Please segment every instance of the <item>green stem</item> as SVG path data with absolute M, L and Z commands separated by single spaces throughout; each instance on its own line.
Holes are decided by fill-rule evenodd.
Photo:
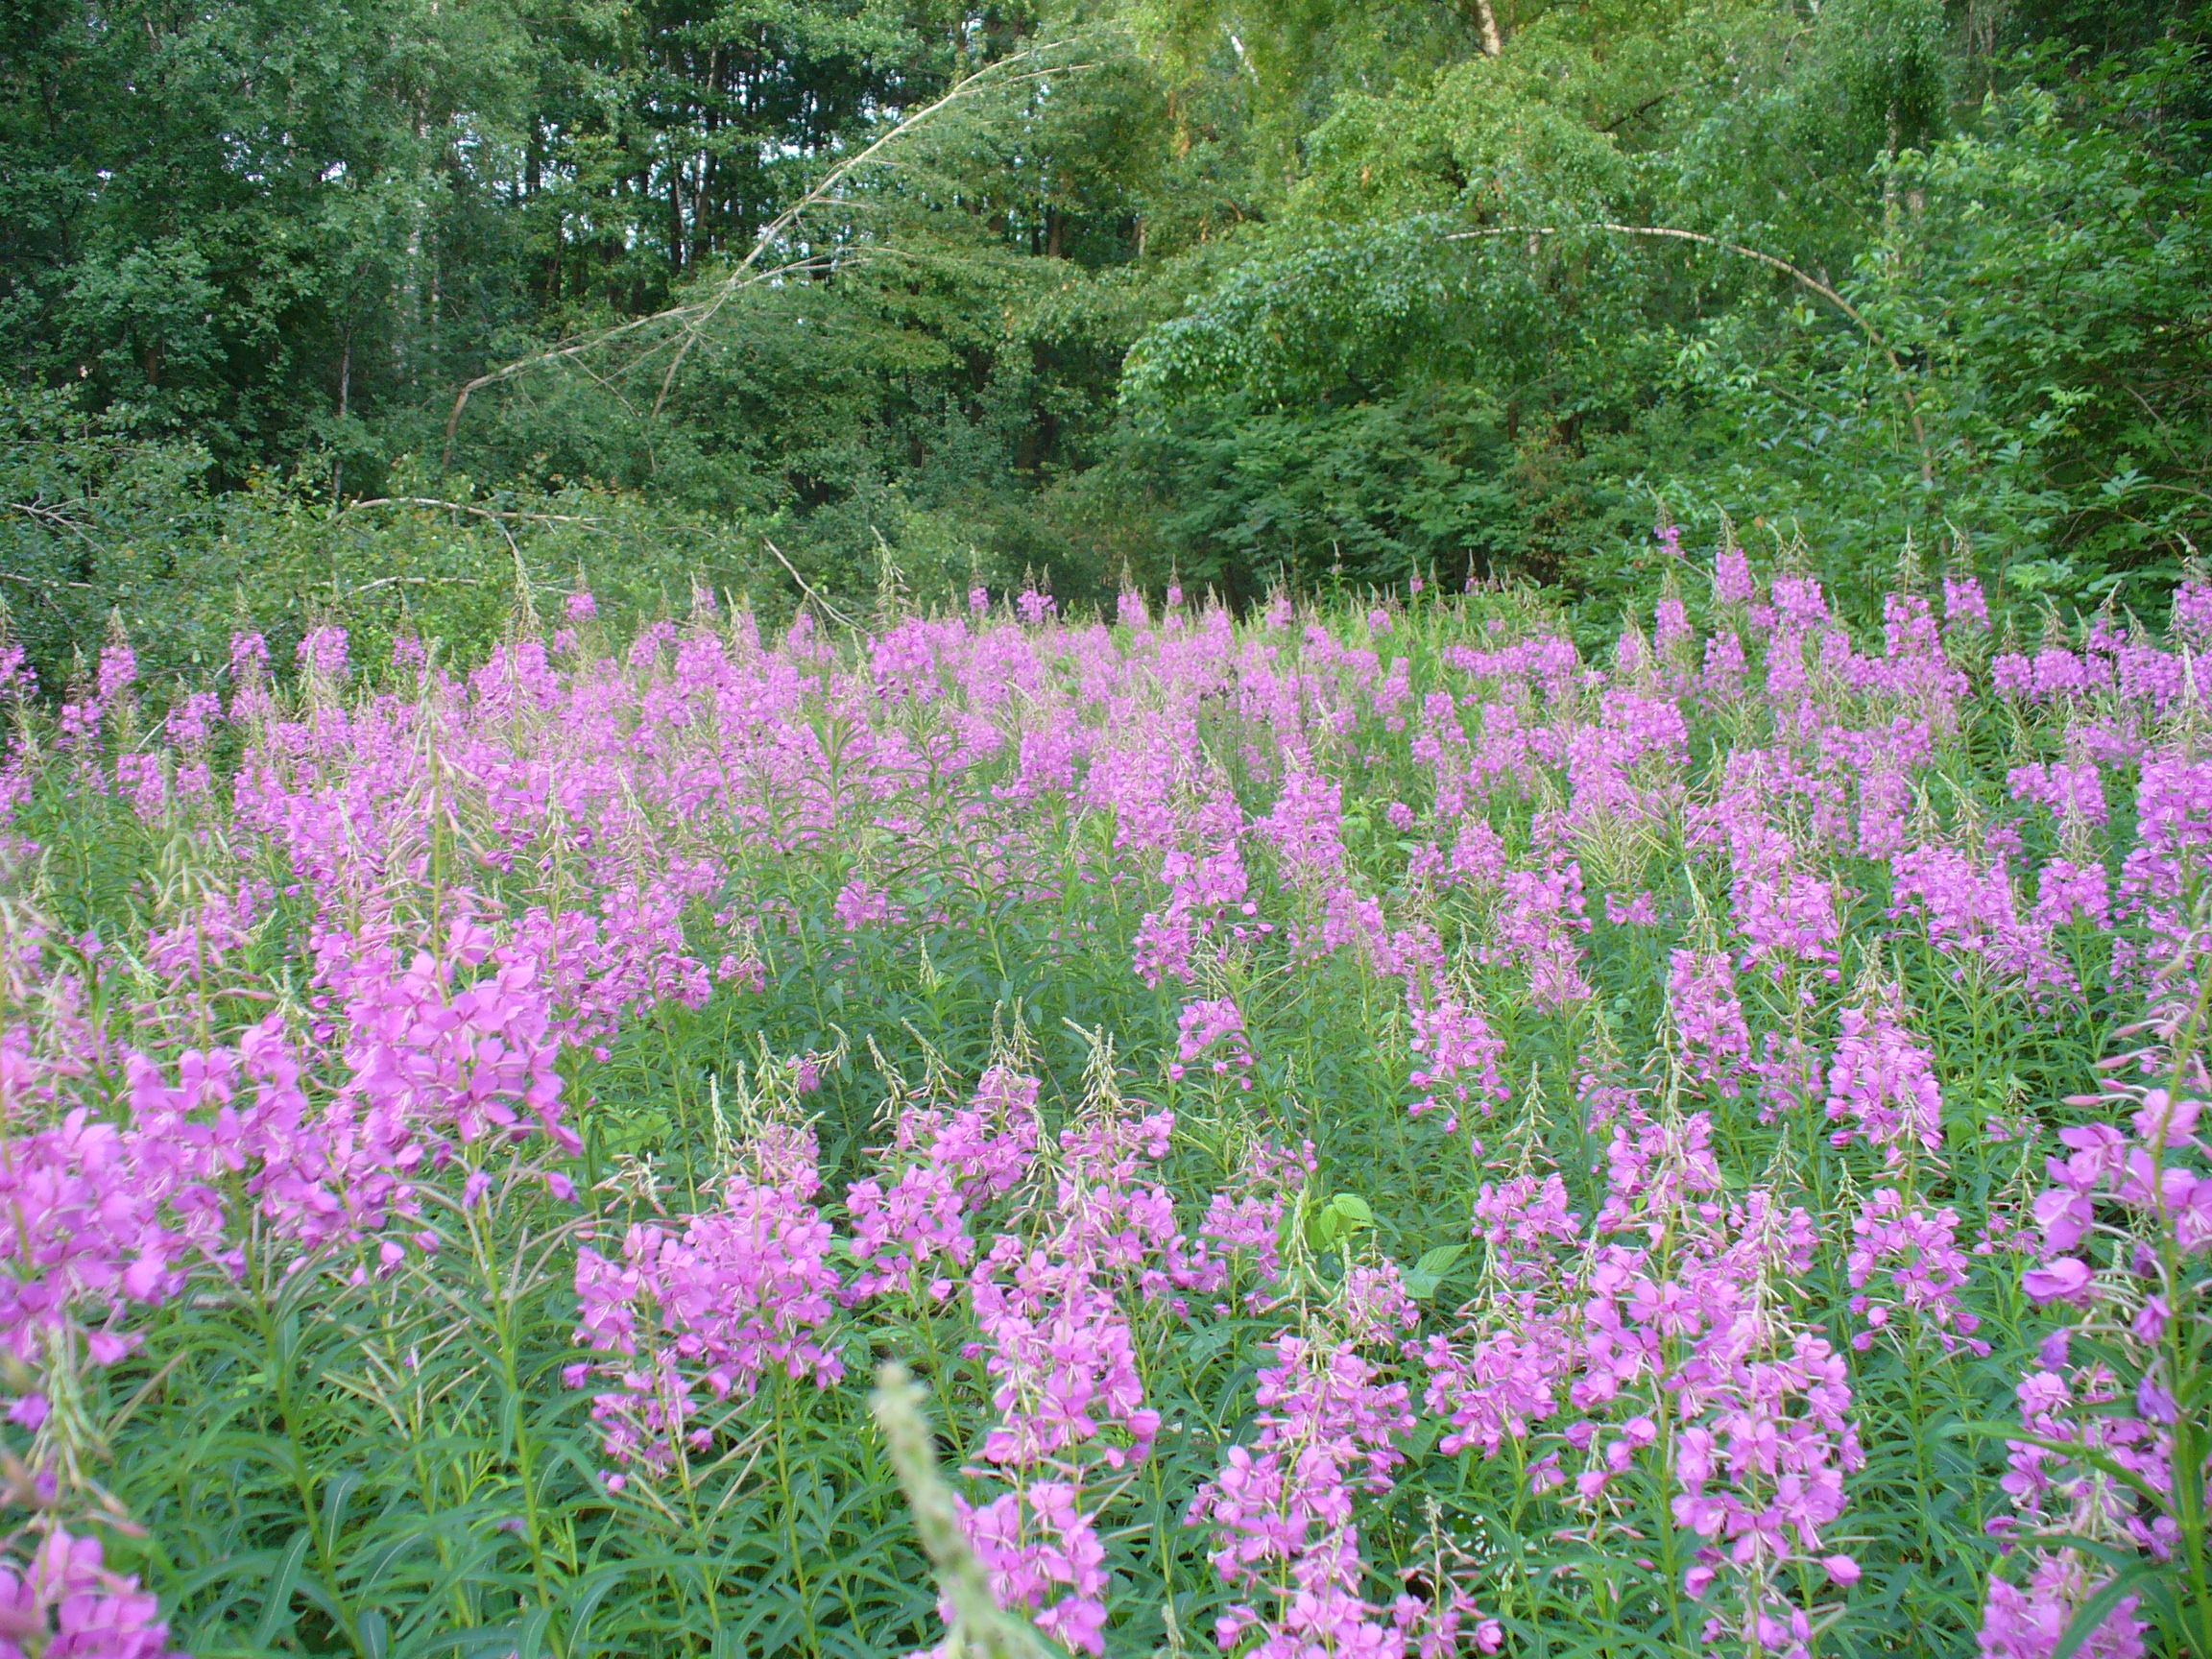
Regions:
M 318 1564 L 341 1634 L 361 1659 L 371 1659 L 359 1632 L 358 1618 L 341 1589 L 334 1539 L 327 1536 L 319 1517 L 315 1486 L 297 1414 L 291 1358 L 268 1297 L 265 1284 L 258 1276 L 251 1238 L 247 1244 L 249 1281 L 258 1286 L 253 1300 L 255 1317 L 265 1347 L 267 1372 L 275 1390 L 277 1415 L 284 1433 L 290 1473 Z
M 792 1379 L 780 1375 L 775 1389 L 775 1435 L 779 1486 L 786 1549 L 799 1596 L 805 1631 L 806 1653 L 818 1659 L 821 1651 L 813 1606 L 813 1595 L 796 1532 L 796 1502 L 791 1483 L 787 1443 L 787 1407 Z

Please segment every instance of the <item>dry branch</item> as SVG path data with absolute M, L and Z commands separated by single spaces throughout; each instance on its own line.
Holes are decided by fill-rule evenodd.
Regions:
M 828 202 L 834 191 L 859 168 L 883 161 L 886 151 L 946 110 L 984 90 L 1093 67 L 1082 63 L 1012 72 L 1016 66 L 1060 50 L 1059 42 L 1010 55 L 967 76 L 932 103 L 906 116 L 864 148 L 831 168 L 816 184 L 759 231 L 746 254 L 706 297 L 568 340 L 503 365 L 467 382 L 457 392 L 446 424 L 442 465 L 449 469 L 461 416 L 474 392 L 541 368 L 576 358 L 620 339 L 662 325 L 677 325 L 675 331 L 645 353 L 673 345 L 674 354 L 661 381 L 651 412 L 659 416 L 691 349 L 709 325 L 733 296 L 754 285 L 799 273 L 833 269 L 856 253 L 810 254 L 771 268 L 762 268 L 760 260 L 805 215 Z
M 769 551 L 794 579 L 808 598 L 812 599 L 829 616 L 857 633 L 860 627 L 853 618 L 835 606 L 811 586 L 772 541 L 763 536 L 762 541 Z
M 1502 236 L 1545 237 L 1578 229 L 1595 229 L 1618 234 L 1677 240 L 1706 246 L 1756 260 L 1787 275 L 1809 291 L 1825 300 L 1850 320 L 1886 357 L 1893 372 L 1921 453 L 1923 483 L 1934 484 L 1933 457 L 1906 370 L 1897 352 L 1870 321 L 1832 287 L 1793 264 L 1766 252 L 1707 234 L 1678 228 L 1639 226 L 1596 222 L 1588 225 L 1562 227 L 1500 227 L 1451 232 L 1443 239 L 1457 241 Z

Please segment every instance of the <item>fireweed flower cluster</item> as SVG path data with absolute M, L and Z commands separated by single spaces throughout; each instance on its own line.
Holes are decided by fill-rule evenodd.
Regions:
M 1442 1107 L 1446 1132 L 1457 1129 L 1459 1109 L 1472 1108 L 1484 1116 L 1511 1095 L 1500 1070 L 1505 1046 L 1494 1033 L 1474 993 L 1444 971 L 1441 951 L 1429 937 L 1405 941 L 1408 958 L 1407 996 L 1412 1030 L 1407 1044 L 1415 1059 L 1407 1077 L 1413 1088 L 1429 1092 L 1409 1106 L 1414 1117 Z
M 703 1452 L 712 1443 L 712 1428 L 697 1422 L 701 1385 L 718 1401 L 751 1395 L 765 1373 L 778 1372 L 826 1387 L 844 1376 L 844 1362 L 829 1326 L 840 1279 L 829 1262 L 832 1231 L 810 1201 L 820 1188 L 814 1134 L 804 1127 L 772 1121 L 758 1127 L 724 1184 L 720 1209 L 686 1216 L 682 1232 L 655 1222 L 635 1223 L 625 1233 L 618 1263 L 587 1244 L 578 1251 L 575 1284 L 582 1313 L 576 1339 L 608 1358 L 568 1367 L 564 1381 L 584 1387 L 595 1377 L 613 1385 L 593 1396 L 592 1410 L 611 1460 L 664 1474 L 681 1450 Z
M 872 1176 L 851 1186 L 845 1203 L 853 1224 L 852 1255 L 862 1266 L 844 1293 L 850 1302 L 902 1288 L 942 1303 L 955 1287 L 951 1274 L 971 1266 L 976 1250 L 969 1220 L 979 1208 L 1011 1191 L 1025 1176 L 1038 1144 L 1037 1078 L 1022 1075 L 1012 1063 L 1000 1062 L 987 1070 L 970 1105 L 954 1110 L 903 1102 L 898 1112 L 894 1143 L 880 1154 L 886 1168 L 897 1167 L 897 1177 Z
M 1398 1442 L 1414 1425 L 1407 1383 L 1392 1380 L 1386 1355 L 1416 1318 L 1393 1269 L 1353 1266 L 1330 1298 L 1273 1338 L 1270 1360 L 1259 1370 L 1257 1433 L 1250 1445 L 1238 1445 L 1192 1501 L 1187 1520 L 1217 1539 L 1211 1558 L 1221 1579 L 1243 1597 L 1220 1616 L 1214 1632 L 1221 1647 L 1284 1659 L 1352 1653 L 1396 1659 L 1409 1651 L 1453 1652 L 1463 1639 L 1488 1652 L 1501 1645 L 1502 1633 L 1456 1582 L 1431 1585 L 1430 1599 L 1405 1594 L 1386 1606 L 1368 1600 L 1357 1516 L 1358 1499 L 1386 1493 L 1404 1457 Z
M 2212 1253 L 2212 1150 L 2200 1133 L 2212 1090 L 2196 1040 L 2205 1006 L 2200 998 L 2146 1022 L 2152 1044 L 2117 1062 L 2130 1070 L 2108 1074 L 2101 1093 L 2073 1103 L 2099 1111 L 2099 1119 L 2061 1131 L 2062 1153 L 2047 1160 L 2050 1184 L 2033 1202 L 2041 1261 L 2025 1272 L 2022 1286 L 2032 1300 L 2068 1312 L 2074 1320 L 2045 1340 L 2016 1390 L 2022 1438 L 2009 1441 L 2005 1489 L 2014 1511 L 1990 1523 L 2026 1572 L 1991 1577 L 1980 1641 L 1989 1659 L 2045 1659 L 2089 1625 L 2080 1651 L 2125 1659 L 2144 1654 L 2153 1599 L 2168 1631 L 2193 1623 L 2183 1598 L 2203 1617 L 2207 1538 L 2202 1494 L 2212 1475 L 2212 1442 L 2198 1407 L 2212 1357 L 2205 1258 Z M 2114 1562 L 2142 1564 L 2124 1575 Z
M 1000 1233 L 972 1276 L 971 1298 L 985 1355 L 997 1420 L 984 1438 L 977 1485 L 1007 1488 L 981 1504 L 964 1506 L 963 1520 L 1002 1608 L 1030 1614 L 1041 1628 L 1070 1648 L 1103 1653 L 1108 1576 L 1095 1521 L 1113 1477 L 1145 1461 L 1161 1430 L 1161 1414 L 1147 1401 L 1129 1305 L 1148 1261 L 1180 1253 L 1170 1199 L 1139 1182 L 1142 1165 L 1164 1154 L 1171 1119 L 1165 1114 L 1128 1118 L 1109 1094 L 1083 1130 L 1070 1129 L 1059 1147 L 1066 1166 L 1042 1227 L 1029 1237 Z
M 184 1659 L 169 1648 L 167 1628 L 155 1597 L 140 1590 L 136 1577 L 115 1574 L 105 1566 L 103 1545 L 94 1537 L 75 1537 L 58 1527 L 46 1531 L 24 1563 L 0 1558 L 0 1655 L 15 1659 Z
M 1960 1293 L 1970 1279 L 1970 1260 L 1956 1241 L 1960 1219 L 1957 1209 L 1911 1204 L 1895 1187 L 1876 1190 L 1851 1223 L 1854 1241 L 1845 1265 L 1854 1291 L 1849 1310 L 1865 1323 L 1852 1338 L 1855 1349 L 1869 1349 L 1879 1333 L 1890 1331 L 1906 1343 L 1921 1340 L 1921 1328 L 1932 1329 L 1945 1350 L 1963 1346 L 1978 1357 L 1987 1358 L 1991 1345 L 1974 1336 L 1981 1319 L 1964 1306 Z
M 1811 1215 L 1760 1190 L 1724 1205 L 1706 1114 L 1647 1116 L 1638 1108 L 1613 1131 L 1605 1202 L 1588 1224 L 1570 1211 L 1557 1176 L 1483 1191 L 1476 1220 L 1488 1251 L 1483 1294 L 1462 1310 L 1459 1330 L 1407 1348 L 1428 1369 L 1427 1405 L 1451 1424 L 1446 1448 L 1475 1447 L 1493 1458 L 1509 1444 L 1527 1469 L 1527 1484 L 1596 1527 L 1631 1527 L 1628 1516 L 1659 1503 L 1695 1545 L 1680 1590 L 1714 1609 L 1702 1627 L 1707 1642 L 1736 1639 L 1753 1651 L 1809 1651 L 1810 1611 L 1791 1599 L 1790 1569 L 1809 1563 L 1839 1586 L 1857 1582 L 1858 1564 L 1823 1542 L 1846 1507 L 1845 1478 L 1863 1464 L 1844 1358 L 1790 1313 L 1787 1285 L 1809 1269 L 1818 1240 Z
M 1252 1087 L 1248 1073 L 1254 1061 L 1246 1038 L 1242 1012 L 1232 998 L 1197 1000 L 1186 1006 L 1178 1018 L 1178 1046 L 1176 1058 L 1167 1067 L 1168 1077 L 1181 1082 L 1195 1062 L 1217 1077 L 1236 1076 L 1242 1089 Z
M 2200 907 L 2212 871 L 2212 765 L 2201 750 L 2212 588 L 2184 585 L 2166 638 L 2106 618 L 2022 635 L 1960 570 L 1932 598 L 1908 580 L 1861 629 L 1800 569 L 1766 585 L 1728 541 L 1705 596 L 1674 589 L 1612 649 L 1587 655 L 1538 613 L 1408 589 L 1334 627 L 1280 595 L 1243 622 L 1176 592 L 1088 623 L 1034 589 L 844 640 L 804 613 L 780 636 L 712 598 L 614 642 L 588 590 L 463 671 L 402 637 L 386 664 L 331 626 L 278 645 L 242 629 L 219 692 L 147 686 L 121 637 L 0 755 L 0 846 L 20 868 L 87 822 L 149 851 L 129 908 L 60 924 L 11 908 L 1 953 L 0 1347 L 10 1356 L 8 1444 L 47 1496 L 6 1570 L 13 1629 L 55 1651 L 81 1616 L 132 1653 L 166 1643 L 146 1593 L 84 1554 L 84 1399 L 171 1362 L 173 1332 L 309 1283 L 335 1307 L 457 1272 L 520 1190 L 551 1209 L 575 1417 L 590 1412 L 628 1518 L 774 1413 L 803 1461 L 838 1431 L 858 1345 L 931 1349 L 966 1447 L 964 1527 L 999 1600 L 1072 1649 L 1100 1652 L 1146 1593 L 1132 1494 L 1155 1479 L 1216 1568 L 1194 1602 L 1232 1648 L 1446 1657 L 1585 1602 L 1571 1558 L 1619 1567 L 1622 1618 L 1765 1655 L 1813 1649 L 1828 1621 L 1883 1617 L 1852 1582 L 1938 1570 L 1882 1532 L 1893 1494 L 1866 1503 L 1861 1407 L 1911 1350 L 2029 1349 L 2001 1504 L 2010 1554 L 1986 1592 L 1985 1649 L 2043 1659 L 2129 1560 L 2185 1566 L 2203 1542 L 2178 1492 L 2205 1451 L 2194 1415 L 2212 1195 L 2181 1022 L 2096 1101 L 2058 1108 L 2015 1027 L 2090 1031 L 2104 1005 L 2184 1006 L 2202 992 Z M 1087 974 L 1119 1030 L 1174 1031 L 1133 1070 L 1170 1081 L 1176 1116 L 1017 1052 L 903 1085 L 878 1125 L 830 1118 L 846 1084 L 820 1056 L 791 1064 L 785 1094 L 823 1086 L 821 1142 L 792 1111 L 657 1135 L 592 1095 L 696 1013 L 766 1027 L 811 1001 L 796 1049 L 887 988 L 915 1008 Z M 2176 1627 L 2184 1596 L 2152 1574 L 2109 1597 L 2089 1651 L 2126 1654 Z M 1959 1054 L 1961 1030 L 2035 1075 L 2006 1094 L 1999 1152 L 1976 1128 L 1990 1072 Z M 1517 1578 L 1464 1491 L 1520 1523 L 1550 1602 L 1515 1601 Z M 1240 1421 L 1232 1451 L 1170 1457 L 1178 1420 Z M 656 1209 L 668 1156 L 712 1169 L 678 1214 Z M 3 896 L 78 915 L 66 887 L 11 870 Z M 2004 1187 L 1990 1159 L 2049 1153 L 2048 1189 Z M 1325 1244 L 1310 1223 L 1358 1190 L 1370 1220 Z M 1996 1283 L 2032 1224 L 2024 1299 Z
M 1152 1455 L 1163 1420 L 1145 1393 L 1137 1309 L 1165 1302 L 1178 1321 L 1190 1317 L 1190 1294 L 1217 1292 L 1229 1284 L 1239 1258 L 1254 1257 L 1262 1276 L 1272 1280 L 1285 1201 L 1302 1183 L 1311 1162 L 1257 1142 L 1229 1186 L 1214 1194 L 1194 1238 L 1181 1229 L 1170 1192 L 1146 1173 L 1169 1150 L 1174 1116 L 1123 1100 L 1108 1048 L 1094 1053 L 1084 1108 L 1057 1138 L 1050 1200 L 1040 1194 L 1022 1230 L 999 1233 L 970 1275 L 969 1292 L 996 1414 L 970 1479 L 994 1497 L 957 1500 L 961 1522 L 1002 1609 L 1025 1614 L 1063 1646 L 1095 1654 L 1103 1652 L 1108 1575 L 1097 1513 Z M 1031 1129 L 1022 1165 L 1000 1160 L 1009 1189 L 1024 1172 Z
M 27 1362 L 88 1303 L 106 1303 L 107 1320 L 84 1335 L 93 1360 L 110 1364 L 137 1342 L 120 1327 L 133 1307 L 156 1306 L 176 1294 L 195 1260 L 240 1271 L 232 1228 L 251 1217 L 302 1251 L 377 1236 L 377 1261 L 389 1267 L 413 1240 L 388 1233 L 391 1222 L 421 1214 L 412 1184 L 427 1165 L 449 1161 L 488 1138 L 516 1142 L 541 1131 L 561 1150 L 571 1150 L 545 1015 L 527 964 L 507 964 L 462 987 L 455 972 L 491 955 L 487 941 L 463 937 L 448 958 L 355 965 L 348 1007 L 356 1040 L 327 1057 L 344 1081 L 320 1102 L 305 1093 L 303 1058 L 275 1015 L 242 1030 L 235 1045 L 185 1050 L 173 1068 L 128 1046 L 108 1056 L 124 1076 L 129 1125 L 95 1120 L 88 1106 L 66 1103 L 87 1070 L 82 1061 L 39 1051 L 22 1025 L 0 1045 L 0 1099 L 11 1121 L 10 1157 L 0 1161 L 0 1189 L 15 1220 L 16 1269 L 0 1281 L 0 1338 Z M 43 1111 L 50 1126 L 20 1127 L 22 1118 Z
M 84 1016 L 76 978 L 54 973 L 35 998 L 26 994 L 38 930 L 9 938 L 8 1000 L 43 1008 L 44 1020 L 13 1023 L 0 1040 L 1 1197 L 11 1217 L 11 1270 L 0 1278 L 0 1342 L 30 1380 L 9 1407 L 8 1421 L 32 1433 L 32 1457 L 57 1454 L 60 1467 L 36 1477 L 43 1503 L 65 1511 L 81 1480 L 83 1369 L 116 1365 L 143 1345 L 133 1316 L 177 1299 L 196 1268 L 233 1283 L 247 1276 L 246 1238 L 282 1253 L 286 1274 L 354 1246 L 353 1281 L 389 1268 L 413 1247 L 435 1247 L 436 1234 L 394 1229 L 421 1212 L 414 1183 L 429 1165 L 466 1155 L 471 1143 L 546 1134 L 569 1149 L 542 1008 L 526 967 L 507 964 L 464 986 L 454 977 L 493 954 L 467 938 L 442 962 L 355 961 L 347 979 L 357 1042 L 323 1046 L 297 1044 L 276 1015 L 243 1029 L 233 1044 L 185 1049 L 173 1065 L 106 1035 Z M 156 1657 L 167 1646 L 156 1598 L 103 1566 L 102 1545 L 49 1519 L 28 1563 L 0 1562 L 9 1640 L 27 1652 Z M 119 1073 L 128 1113 L 119 1126 L 80 1102 L 98 1066 Z M 318 1061 L 341 1085 L 311 1101 L 305 1069 Z M 57 1383 L 72 1401 L 56 1415 Z
M 1672 1023 L 1680 1039 L 1690 1077 L 1727 1097 L 1739 1094 L 1750 1061 L 1750 1035 L 1736 989 L 1733 963 L 1723 951 L 1672 950 L 1668 984 Z
M 1930 1054 L 1911 1041 L 1895 1008 L 1880 1005 L 1873 1009 L 1846 1008 L 1840 1014 L 1841 1032 L 1827 1076 L 1829 1120 L 1843 1124 L 1831 1138 L 1839 1146 L 1861 1138 L 1882 1150 L 1887 1166 L 1900 1166 L 1914 1144 L 1932 1154 L 1942 1147 L 1942 1097 Z

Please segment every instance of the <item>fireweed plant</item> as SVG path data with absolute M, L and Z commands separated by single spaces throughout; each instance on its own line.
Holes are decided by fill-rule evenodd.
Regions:
M 0 770 L 1 1655 L 700 1656 L 1029 1652 L 1434 1659 L 1464 1655 L 2212 1654 L 2205 1475 L 2212 1451 L 2212 1164 L 2205 1065 L 2212 875 L 2212 586 L 2186 582 L 2163 636 L 2117 614 L 1995 629 L 1973 576 L 1903 574 L 1878 624 L 1857 631 L 1788 563 L 1763 577 L 1728 543 L 1697 585 L 1591 658 L 1524 595 L 1408 591 L 1354 613 L 1122 602 L 1113 624 L 1063 619 L 1041 592 L 831 636 L 804 614 L 779 638 L 702 592 L 688 617 L 612 639 L 583 591 L 465 671 L 411 638 L 375 663 L 323 628 L 283 666 L 247 631 L 215 686 L 149 689 L 118 636 L 53 706 L 0 659 L 14 716 Z

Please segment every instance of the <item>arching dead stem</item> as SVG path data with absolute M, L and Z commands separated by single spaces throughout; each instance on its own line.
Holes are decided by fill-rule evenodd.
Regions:
M 1758 261 L 1785 274 L 1811 292 L 1827 301 L 1852 322 L 1886 357 L 1891 368 L 1920 452 L 1923 483 L 1932 486 L 1935 480 L 1932 453 L 1906 370 L 1897 352 L 1871 322 L 1833 288 L 1789 261 L 1763 251 L 1703 233 L 1677 228 L 1640 226 L 1598 222 L 1587 225 L 1564 227 L 1502 227 L 1449 232 L 1444 240 L 1456 241 L 1501 236 L 1547 237 L 1576 229 L 1597 229 L 1618 234 L 1676 240 L 1707 246 Z
M 582 356 L 618 339 L 671 324 L 679 325 L 664 344 L 674 343 L 675 353 L 661 380 L 651 414 L 660 415 L 684 363 L 705 328 L 733 296 L 753 285 L 786 276 L 830 268 L 836 262 L 829 255 L 811 254 L 773 267 L 763 267 L 760 260 L 804 215 L 824 204 L 854 172 L 882 159 L 884 152 L 950 108 L 986 89 L 1094 67 L 1083 63 L 1011 71 L 1061 49 L 1059 42 L 1014 53 L 964 78 L 932 103 L 906 116 L 860 151 L 834 166 L 810 189 L 760 230 L 746 254 L 706 297 L 593 332 L 511 362 L 468 381 L 457 392 L 446 424 L 442 465 L 449 469 L 460 419 L 473 392 L 539 369 Z

